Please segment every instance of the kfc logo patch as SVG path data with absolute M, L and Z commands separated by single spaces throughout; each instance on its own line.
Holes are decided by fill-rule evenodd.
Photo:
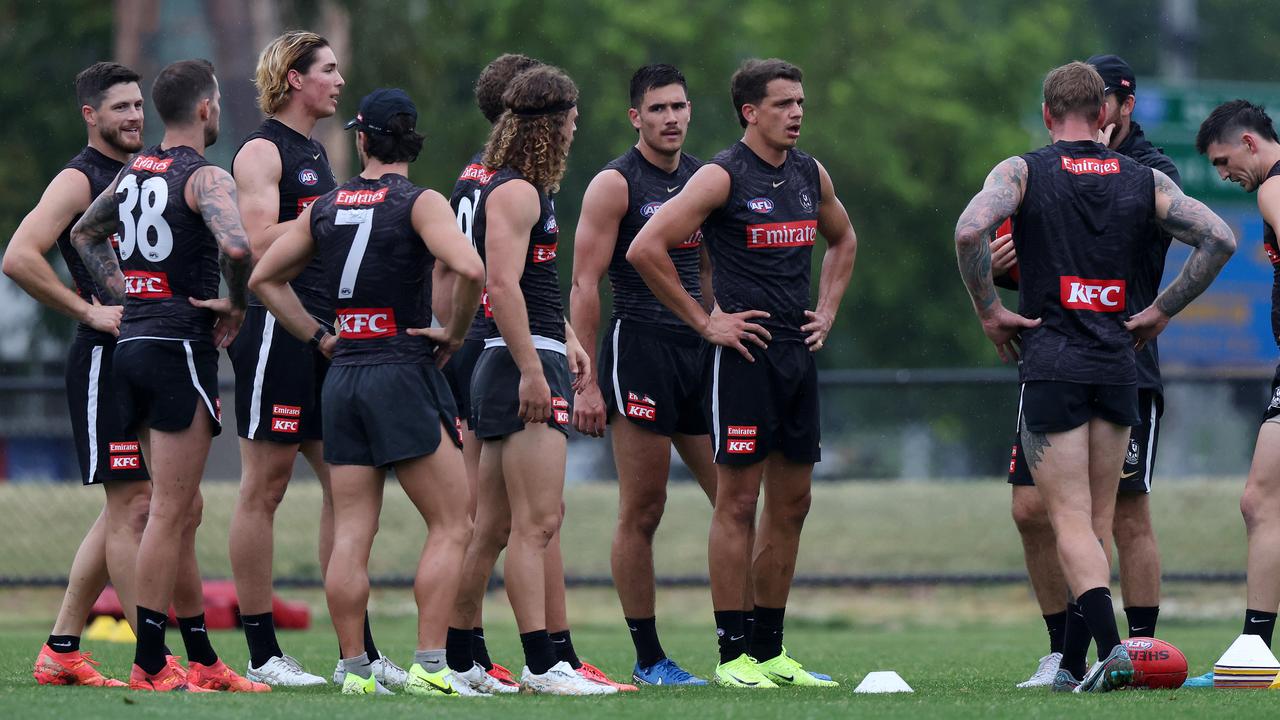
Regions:
M 381 337 L 389 337 L 397 334 L 397 327 L 393 308 L 351 308 L 338 311 L 338 333 L 341 338 L 365 339 Z
M 153 156 L 139 155 L 131 165 L 131 170 L 160 174 L 166 172 L 173 162 L 173 158 L 158 158 Z
M 817 220 L 746 225 L 746 248 L 751 249 L 766 249 L 811 246 L 815 244 L 817 232 Z
M 319 180 L 319 176 L 317 172 L 310 168 L 304 168 L 298 172 L 298 181 L 302 184 L 308 186 L 313 186 L 317 184 Z
M 272 432 L 287 433 L 295 434 L 299 432 L 299 421 L 295 419 L 291 419 L 280 417 L 274 417 L 272 423 Z
M 756 448 L 756 439 L 744 440 L 735 440 L 729 439 L 726 444 L 726 451 L 731 454 L 751 454 L 755 452 Z
M 556 260 L 558 243 L 554 243 L 549 245 L 532 245 L 530 251 L 532 262 L 538 263 L 550 262 Z
M 491 307 L 489 295 L 487 288 L 482 289 L 480 305 L 483 309 L 484 317 L 489 319 L 493 318 L 492 305 Z
M 758 197 L 746 200 L 746 206 L 748 210 L 760 214 L 770 214 L 774 209 L 774 202 L 768 198 L 762 197 Z
M 296 205 L 296 210 L 299 216 L 320 196 L 308 196 L 310 197 L 298 198 Z
M 111 470 L 136 470 L 142 467 L 139 442 L 109 442 L 108 446 L 109 454 L 109 466 Z
M 1060 281 L 1060 297 L 1062 305 L 1068 309 L 1101 312 L 1120 312 L 1126 307 L 1125 280 L 1105 280 L 1087 279 L 1074 276 L 1061 276 Z
M 1010 461 L 1009 466 L 1009 473 L 1011 474 L 1015 472 L 1018 454 L 1018 446 L 1015 444 L 1012 448 Z
M 344 206 L 352 206 L 378 204 L 384 202 L 387 196 L 388 189 L 384 187 L 377 190 L 338 190 L 335 205 Z
M 172 298 L 172 293 L 167 280 L 167 274 L 162 272 L 128 271 L 124 275 L 126 295 L 139 298 L 150 299 Z
M 626 409 L 626 413 L 628 417 L 649 421 L 656 421 L 656 408 L 652 406 L 633 402 L 628 402 Z
M 1066 156 L 1060 156 L 1061 166 L 1063 170 L 1075 175 L 1093 174 L 1098 175 L 1105 175 L 1116 174 L 1120 172 L 1120 163 L 1118 158 L 1099 159 L 1095 158 L 1073 158 Z

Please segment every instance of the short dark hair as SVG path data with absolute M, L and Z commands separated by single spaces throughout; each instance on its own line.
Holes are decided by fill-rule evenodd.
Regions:
M 97 62 L 78 73 L 74 81 L 77 99 L 80 106 L 89 106 L 97 110 L 109 89 L 118 84 L 139 82 L 140 75 L 126 66 L 112 62 Z
M 1207 154 L 1208 144 L 1223 141 L 1234 131 L 1252 131 L 1273 142 L 1280 142 L 1272 122 L 1264 107 L 1256 105 L 1244 99 L 1237 99 L 1222 104 L 1213 110 L 1200 126 L 1195 141 L 1197 151 L 1201 154 Z
M 214 66 L 206 59 L 192 59 L 173 63 L 164 68 L 156 78 L 152 88 L 152 100 L 158 115 L 165 124 L 179 124 L 189 122 L 195 119 L 195 108 L 199 101 L 211 97 L 216 85 Z
M 678 84 L 687 91 L 687 82 L 685 77 L 675 66 L 668 64 L 650 64 L 639 68 L 633 75 L 630 82 L 630 102 L 632 108 L 639 109 L 645 93 L 652 89 Z
M 416 119 L 407 113 L 398 113 L 390 118 L 386 134 L 363 132 L 365 139 L 364 150 L 367 155 L 387 164 L 416 161 L 424 144 L 424 137 L 416 132 L 414 127 Z
M 1051 118 L 1061 120 L 1070 115 L 1082 115 L 1091 119 L 1096 117 L 1104 103 L 1105 91 L 1105 84 L 1094 66 L 1082 62 L 1076 61 L 1053 69 L 1046 77 L 1043 83 L 1043 100 Z
M 542 65 L 541 61 L 522 54 L 506 53 L 492 60 L 482 71 L 476 80 L 475 93 L 478 107 L 484 116 L 491 124 L 496 123 L 505 109 L 502 98 L 505 91 L 512 80 L 526 70 Z
M 763 59 L 747 59 L 734 74 L 731 81 L 731 93 L 735 113 L 739 119 L 740 124 L 744 129 L 748 124 L 741 110 L 742 106 L 748 104 L 757 105 L 766 97 L 768 84 L 773 80 L 782 79 L 802 83 L 802 70 L 798 67 L 778 58 Z

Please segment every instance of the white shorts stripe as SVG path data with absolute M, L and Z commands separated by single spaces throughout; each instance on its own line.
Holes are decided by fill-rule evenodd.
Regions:
M 626 407 L 623 401 L 620 386 L 618 370 L 619 366 L 619 351 L 620 319 L 615 324 L 612 340 L 612 382 L 614 390 L 617 412 L 625 416 L 626 412 Z
M 255 439 L 256 431 L 259 425 L 261 416 L 261 398 L 265 373 L 274 334 L 275 318 L 270 312 L 264 313 L 265 319 L 258 359 L 255 368 L 253 387 L 251 397 L 248 429 L 247 433 L 248 439 Z
M 1146 453 L 1146 461 L 1144 477 L 1144 484 L 1146 492 L 1150 494 L 1154 459 L 1153 454 L 1154 446 L 1158 430 L 1158 421 L 1157 404 L 1153 396 L 1151 404 Z
M 187 362 L 192 382 L 194 387 L 204 402 L 214 422 L 220 422 L 218 415 L 211 401 L 200 383 L 196 367 L 194 361 L 193 352 L 189 341 L 184 341 L 183 346 L 186 353 Z
M 711 404 L 712 412 L 712 422 L 713 458 L 718 457 L 721 443 L 720 430 L 719 393 L 719 379 L 721 362 L 722 346 L 716 344 L 713 365 L 712 388 L 712 400 Z
M 1025 383 L 1020 384 L 1019 402 L 1015 430 L 1015 434 L 1020 434 L 1022 426 L 1023 403 L 1025 391 Z
M 94 345 L 89 370 L 86 411 L 88 438 L 88 454 L 89 458 L 88 475 L 88 483 L 94 483 L 98 466 L 98 436 L 97 427 L 98 415 L 99 385 L 103 347 Z

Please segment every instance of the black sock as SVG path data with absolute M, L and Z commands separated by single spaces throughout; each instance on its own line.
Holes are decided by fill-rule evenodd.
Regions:
M 473 639 L 471 630 L 448 627 L 445 648 L 446 652 L 446 659 L 450 669 L 456 672 L 465 672 L 471 670 L 475 663 L 473 652 Z
M 757 605 L 754 610 L 754 628 L 750 644 L 750 653 L 753 657 L 762 662 L 775 658 L 782 653 L 783 633 L 783 624 L 785 608 L 771 608 Z
M 731 610 L 729 611 L 714 611 L 715 624 L 719 643 L 720 659 L 721 664 L 736 660 L 739 656 L 748 653 L 749 647 L 746 641 L 744 625 L 744 610 Z
M 488 653 L 483 627 L 475 627 L 472 631 L 472 638 L 471 645 L 474 662 L 479 664 L 487 672 L 493 669 L 494 665 Z
M 366 611 L 364 619 L 364 640 L 365 650 L 368 658 L 371 663 L 377 661 L 381 657 L 375 645 L 370 626 L 368 612 Z
M 80 648 L 80 637 L 73 635 L 51 635 L 48 636 L 46 644 L 56 653 L 66 653 L 78 651 Z
M 656 629 L 656 621 L 655 617 L 639 619 L 631 618 L 625 618 L 636 651 L 637 665 L 642 668 L 650 668 L 667 657 L 660 643 Z
M 558 662 L 556 649 L 548 632 L 544 629 L 521 634 L 520 638 L 525 657 L 525 663 L 532 674 L 543 674 Z
M 576 654 L 570 635 L 569 629 L 548 634 L 553 644 L 557 660 L 569 663 L 572 668 L 576 670 L 582 667 L 582 663 Z
M 164 640 L 168 614 L 137 606 L 138 628 L 134 662 L 146 673 L 154 674 L 159 672 L 165 667 L 167 650 Z
M 240 619 L 247 642 L 250 655 L 250 666 L 260 668 L 273 657 L 283 656 L 276 635 L 272 612 L 253 615 L 242 615 Z
M 1059 667 L 1070 672 L 1076 680 L 1082 679 L 1087 669 L 1087 660 L 1086 656 L 1091 639 L 1087 624 L 1079 606 L 1074 602 L 1070 602 L 1067 607 L 1063 633 L 1062 647 L 1063 657 Z
M 744 610 L 743 619 L 743 628 L 745 636 L 745 641 L 749 649 L 753 640 L 755 625 L 755 616 L 754 609 Z
M 1124 608 L 1128 626 L 1128 637 L 1154 637 L 1159 610 L 1159 606 L 1143 607 L 1136 606 Z
M 1272 638 L 1277 619 L 1277 613 L 1247 609 L 1245 616 L 1243 634 L 1256 635 L 1261 637 L 1269 648 L 1272 643 Z
M 1067 620 L 1067 612 L 1065 611 L 1043 616 L 1050 642 L 1050 653 L 1063 653 L 1065 629 Z
M 1089 590 L 1079 596 L 1077 602 L 1084 616 L 1090 632 L 1097 645 L 1097 649 L 1100 659 L 1109 655 L 1115 647 L 1120 644 L 1120 637 L 1116 622 L 1111 594 L 1109 588 L 1101 586 Z
M 187 653 L 187 660 L 209 666 L 217 663 L 218 657 L 211 645 L 205 623 L 205 617 L 203 613 L 189 618 L 177 618 L 180 631 Z

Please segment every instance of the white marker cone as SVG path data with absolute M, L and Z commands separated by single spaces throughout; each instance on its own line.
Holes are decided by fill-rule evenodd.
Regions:
M 896 693 L 900 692 L 911 693 L 915 691 L 894 671 L 876 671 L 868 673 L 854 691 L 856 693 Z

